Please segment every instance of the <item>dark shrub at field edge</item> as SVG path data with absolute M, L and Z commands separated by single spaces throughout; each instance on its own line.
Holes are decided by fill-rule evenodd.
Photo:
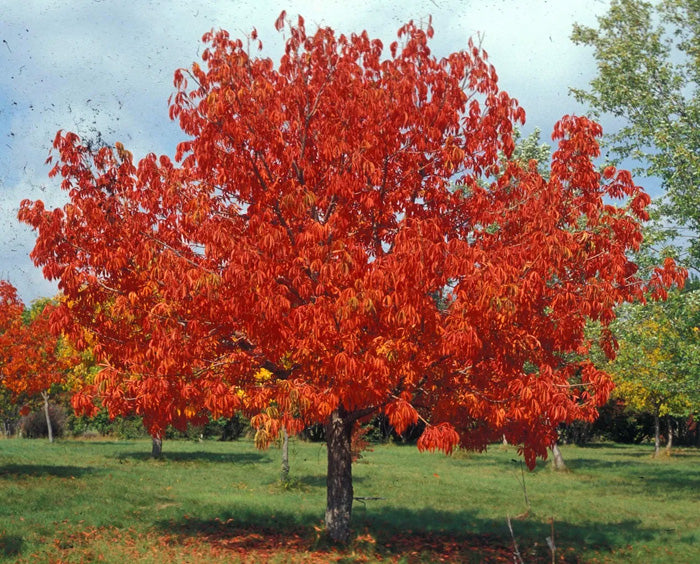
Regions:
M 613 399 L 599 409 L 599 417 L 593 422 L 575 421 L 560 428 L 560 439 L 563 444 L 574 444 L 581 446 L 597 441 L 608 441 L 626 444 L 641 444 L 654 439 L 654 419 L 651 414 L 633 410 L 618 400 Z M 692 417 L 670 417 L 674 433 L 673 443 L 678 446 L 700 446 L 700 436 L 696 419 Z M 669 417 L 665 415 L 661 422 L 662 441 L 666 442 Z
M 136 416 L 120 417 L 110 418 L 108 411 L 103 408 L 97 414 L 92 417 L 82 416 L 77 416 L 71 413 L 67 418 L 66 433 L 76 437 L 88 437 L 96 435 L 103 436 L 112 436 L 122 439 L 133 439 L 144 438 L 148 436 L 140 417 Z
M 42 407 L 21 418 L 19 424 L 19 430 L 23 437 L 34 438 L 48 437 L 48 429 L 44 411 Z M 53 437 L 62 437 L 64 433 L 66 424 L 66 413 L 62 406 L 51 403 L 49 403 L 49 416 L 51 420 Z

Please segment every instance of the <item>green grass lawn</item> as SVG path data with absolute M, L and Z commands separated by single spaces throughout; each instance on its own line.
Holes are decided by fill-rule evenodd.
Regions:
M 151 460 L 149 441 L 60 441 L 52 445 L 42 440 L 0 440 L 0 561 L 13 562 L 327 562 L 430 562 L 435 561 L 512 562 L 513 541 L 506 522 L 510 518 L 516 543 L 525 562 L 552 562 L 546 539 L 554 528 L 557 562 L 700 563 L 700 452 L 696 449 L 678 450 L 672 458 L 651 459 L 649 447 L 608 444 L 583 448 L 562 448 L 570 473 L 552 473 L 545 462 L 523 476 L 530 507 L 525 504 L 520 463 L 513 447 L 493 446 L 487 453 L 446 455 L 419 453 L 415 448 L 392 445 L 376 446 L 354 465 L 355 496 L 383 498 L 355 503 L 353 517 L 356 539 L 344 550 L 326 545 L 321 530 L 325 501 L 325 446 L 293 440 L 290 452 L 292 485 L 283 489 L 278 483 L 280 450 L 257 451 L 251 442 L 164 442 L 164 460 Z

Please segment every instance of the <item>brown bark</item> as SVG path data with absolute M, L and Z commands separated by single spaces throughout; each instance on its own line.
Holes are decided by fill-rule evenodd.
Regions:
M 660 450 L 660 425 L 659 410 L 657 409 L 654 414 L 655 444 L 654 457 L 658 457 Z
M 325 516 L 326 529 L 329 536 L 335 542 L 346 544 L 350 539 L 350 526 L 353 497 L 352 470 L 351 438 L 353 421 L 341 407 L 333 412 L 326 428 L 326 435 L 328 458 L 327 481 L 327 504 Z
M 557 442 L 556 440 L 551 447 L 552 455 L 552 469 L 556 471 L 566 471 L 567 468 Z
M 288 452 L 289 438 L 286 428 L 282 426 L 282 453 L 281 476 L 281 481 L 283 484 L 288 482 L 289 478 L 289 472 L 290 468 L 289 463 L 289 456 Z
M 49 394 L 42 390 L 41 394 L 44 401 L 44 411 L 47 425 L 48 439 L 51 444 L 53 441 L 53 432 L 52 425 L 50 417 L 49 408 Z
M 152 447 L 151 458 L 160 458 L 162 455 L 162 438 L 159 436 L 152 436 Z
M 673 422 L 671 416 L 667 415 L 666 417 L 667 421 L 667 432 L 666 455 L 671 457 L 671 453 L 673 442 Z

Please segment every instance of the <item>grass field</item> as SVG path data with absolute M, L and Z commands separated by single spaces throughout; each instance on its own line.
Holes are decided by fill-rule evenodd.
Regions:
M 149 441 L 60 441 L 50 446 L 46 441 L 13 439 L 0 442 L 0 561 L 9 562 L 435 562 L 513 562 L 513 538 L 525 562 L 552 562 L 546 539 L 554 531 L 556 562 L 700 563 L 700 452 L 696 449 L 679 450 L 672 458 L 651 459 L 649 447 L 612 445 L 562 448 L 570 473 L 553 473 L 543 461 L 534 471 L 523 474 L 513 447 L 494 446 L 484 454 L 420 454 L 414 448 L 392 445 L 376 446 L 354 465 L 355 496 L 383 498 L 356 502 L 353 511 L 354 542 L 343 550 L 326 544 L 321 530 L 325 499 L 325 446 L 293 440 L 290 454 L 292 485 L 283 488 L 278 484 L 280 450 L 257 451 L 249 440 L 231 443 L 174 441 L 164 443 L 164 460 L 151 460 Z M 507 516 L 511 521 L 513 536 L 507 527 Z

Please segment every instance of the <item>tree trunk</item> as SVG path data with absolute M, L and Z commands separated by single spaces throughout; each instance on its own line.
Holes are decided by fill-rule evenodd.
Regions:
M 327 506 L 325 516 L 325 523 L 328 535 L 335 542 L 346 544 L 350 539 L 350 526 L 353 497 L 352 472 L 351 437 L 353 424 L 342 407 L 334 411 L 326 428 L 326 435 L 328 458 L 327 481 Z
M 50 417 L 48 399 L 49 401 L 49 396 L 48 392 L 42 391 L 41 394 L 44 401 L 44 411 L 47 425 L 48 439 L 51 444 L 53 441 L 53 432 L 52 425 Z
M 667 434 L 668 434 L 666 446 L 666 455 L 671 457 L 671 451 L 673 443 L 673 424 L 671 416 L 667 415 L 666 417 L 667 421 Z
M 288 482 L 289 478 L 289 472 L 290 468 L 289 463 L 289 455 L 288 451 L 289 441 L 289 437 L 286 429 L 283 425 L 282 430 L 282 452 L 281 475 L 281 482 L 284 484 Z
M 551 446 L 552 456 L 552 469 L 556 471 L 566 471 L 567 469 L 557 442 L 556 440 Z
M 655 444 L 654 457 L 658 457 L 660 450 L 660 425 L 659 410 L 657 409 L 654 414 L 654 420 L 655 440 Z
M 151 458 L 160 458 L 162 455 L 162 438 L 159 436 L 152 435 L 152 447 Z

